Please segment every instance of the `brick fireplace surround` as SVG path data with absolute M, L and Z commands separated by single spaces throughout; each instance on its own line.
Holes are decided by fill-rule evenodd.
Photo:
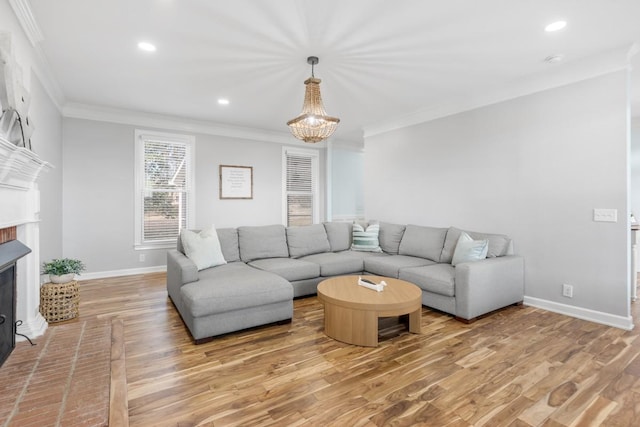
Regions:
M 13 227 L 9 227 L 1 229 L 0 230 L 0 244 L 2 244 L 11 241 L 16 240 L 17 233 L 16 232 L 17 228 L 15 226 Z

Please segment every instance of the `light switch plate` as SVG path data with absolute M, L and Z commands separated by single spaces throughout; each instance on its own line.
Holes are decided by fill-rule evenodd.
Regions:
M 599 222 L 617 222 L 617 209 L 594 209 L 593 216 L 593 220 Z

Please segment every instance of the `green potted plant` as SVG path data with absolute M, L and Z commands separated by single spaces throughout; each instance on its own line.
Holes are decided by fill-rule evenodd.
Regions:
M 79 274 L 86 269 L 82 261 L 76 259 L 62 258 L 60 259 L 52 259 L 54 260 L 42 263 L 42 274 L 48 274 L 49 278 L 52 283 L 67 283 L 73 280 L 76 274 Z

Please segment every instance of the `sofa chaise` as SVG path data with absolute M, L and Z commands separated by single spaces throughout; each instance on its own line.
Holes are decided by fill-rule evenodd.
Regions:
M 470 232 L 451 227 L 447 228 L 379 223 L 379 231 L 373 246 L 357 250 L 352 238 L 355 226 L 349 223 L 328 222 L 309 226 L 287 227 L 276 225 L 216 229 L 224 264 L 199 270 L 195 262 L 187 256 L 180 237 L 176 249 L 167 251 L 167 286 L 168 294 L 196 342 L 204 342 L 215 336 L 260 325 L 291 320 L 293 313 L 293 298 L 316 294 L 317 284 L 328 277 L 352 274 L 367 274 L 397 278 L 411 282 L 421 288 L 423 305 L 448 313 L 463 321 L 469 321 L 495 310 L 522 302 L 524 291 L 524 259 L 514 254 L 512 240 L 505 235 Z M 453 258 L 462 236 L 484 244 L 484 251 L 476 262 Z

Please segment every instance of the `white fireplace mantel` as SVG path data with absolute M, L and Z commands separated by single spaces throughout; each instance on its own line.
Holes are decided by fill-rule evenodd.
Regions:
M 15 145 L 0 137 L 0 228 L 17 227 L 17 239 L 29 247 L 33 251 L 18 261 L 16 270 L 17 284 L 16 319 L 22 321 L 21 325 L 17 327 L 17 332 L 32 338 L 43 334 L 47 326 L 46 322 L 39 312 L 40 288 L 40 253 L 39 249 L 40 241 L 39 233 L 40 213 L 40 195 L 36 181 L 42 171 L 51 168 L 50 164 L 40 159 L 36 154 L 29 150 Z
M 0 185 L 16 189 L 27 190 L 32 188 L 42 170 L 52 168 L 49 163 L 40 159 L 33 151 L 15 145 L 0 136 Z

